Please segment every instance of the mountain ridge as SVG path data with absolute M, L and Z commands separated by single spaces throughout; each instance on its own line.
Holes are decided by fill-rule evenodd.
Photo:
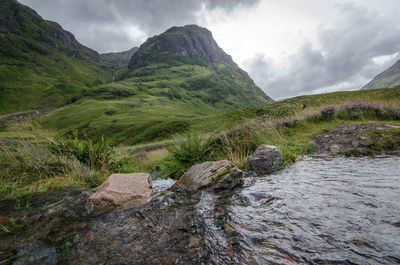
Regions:
M 0 113 L 10 113 L 32 109 L 60 106 L 75 101 L 81 97 L 84 90 L 92 86 L 112 81 L 112 77 L 97 52 L 79 43 L 72 33 L 64 30 L 60 25 L 55 22 L 45 20 L 32 9 L 14 0 L 0 0 Z
M 361 88 L 362 89 L 371 89 L 386 88 L 390 88 L 398 86 L 400 86 L 400 60 L 393 64 L 393 65 L 376 76 L 368 83 Z
M 135 69 L 145 65 L 149 61 L 154 63 L 159 62 L 164 62 L 168 60 L 179 63 L 180 59 L 184 59 L 185 56 L 199 61 L 196 63 L 204 64 L 219 63 L 234 64 L 232 58 L 221 49 L 215 41 L 211 33 L 208 29 L 200 27 L 196 25 L 187 25 L 182 27 L 173 27 L 161 34 L 150 38 L 140 46 L 138 51 L 133 56 L 128 67 L 130 69 Z M 181 60 L 184 62 L 190 62 L 190 60 Z

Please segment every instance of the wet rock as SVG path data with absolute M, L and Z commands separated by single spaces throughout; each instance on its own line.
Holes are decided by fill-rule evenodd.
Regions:
M 175 184 L 173 187 L 176 188 L 186 188 L 194 190 L 203 189 L 223 189 L 230 188 L 237 185 L 239 183 L 242 176 L 242 171 L 234 167 L 230 161 L 224 160 L 219 161 L 214 161 L 206 162 L 192 166 Z
M 150 175 L 147 173 L 136 173 L 132 174 L 113 174 L 88 198 L 87 209 L 90 212 L 101 212 L 111 207 L 121 205 L 127 202 L 130 202 L 132 206 L 139 206 L 145 204 L 149 201 L 152 194 L 152 184 Z
M 39 241 L 37 241 L 26 245 L 19 248 L 16 256 L 14 259 L 13 265 L 23 265 L 27 264 L 34 265 L 52 265 L 57 263 L 57 253 L 55 249 Z
M 279 169 L 282 165 L 282 161 L 281 156 L 282 156 L 282 152 L 279 147 L 268 145 L 261 145 L 252 155 L 247 158 L 249 162 L 254 171 L 255 171 L 259 174 L 270 174 L 274 172 Z

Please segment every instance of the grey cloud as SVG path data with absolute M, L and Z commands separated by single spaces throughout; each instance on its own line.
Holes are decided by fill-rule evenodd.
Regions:
M 324 26 L 319 27 L 318 38 L 319 48 L 314 47 L 311 43 L 306 42 L 297 52 L 289 57 L 288 67 L 282 69 L 274 66 L 270 60 L 264 57 L 260 56 L 249 63 L 248 68 L 250 74 L 261 87 L 272 97 L 279 98 L 310 93 L 337 86 L 336 90 L 342 88 L 358 89 L 377 74 L 389 66 L 395 59 L 383 65 L 375 63 L 372 59 L 378 56 L 390 55 L 400 52 L 400 21 L 396 18 L 388 18 L 350 4 L 341 5 L 342 16 L 337 19 L 337 23 L 330 27 Z
M 222 9 L 228 13 L 237 8 L 247 8 L 258 4 L 260 0 L 150 0 L 66 0 L 20 0 L 20 2 L 29 6 L 36 10 L 44 18 L 58 22 L 65 28 L 70 31 L 84 44 L 101 52 L 109 51 L 124 50 L 140 45 L 143 39 L 134 39 L 138 36 L 129 36 L 126 29 L 131 26 L 135 26 L 147 37 L 160 33 L 173 26 L 198 23 L 198 17 L 195 15 L 204 8 L 207 10 Z

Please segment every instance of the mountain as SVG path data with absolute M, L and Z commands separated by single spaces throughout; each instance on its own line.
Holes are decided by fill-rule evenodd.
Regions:
M 400 86 L 400 60 L 399 60 L 392 66 L 378 75 L 371 81 L 369 83 L 362 87 L 362 89 L 368 89 L 387 88 L 399 86 Z
M 208 30 L 194 25 L 180 27 L 174 27 L 159 35 L 151 38 L 141 45 L 130 61 L 128 67 L 121 67 L 113 72 L 117 81 L 97 86 L 87 90 L 84 98 L 75 103 L 64 107 L 42 117 L 40 121 L 43 127 L 70 134 L 73 130 L 80 132 L 93 139 L 100 138 L 103 134 L 116 144 L 135 144 L 168 138 L 177 133 L 182 133 L 196 127 L 199 119 L 210 119 L 208 117 L 247 107 L 262 106 L 272 101 L 261 89 L 257 87 L 247 73 L 238 67 L 233 61 L 217 44 Z
M 0 115 L 4 114 L 44 108 L 58 108 L 36 119 L 41 124 L 43 129 L 50 129 L 61 134 L 69 134 L 76 131 L 95 140 L 105 136 L 111 139 L 112 143 L 136 144 L 167 138 L 174 134 L 185 132 L 196 126 L 198 120 L 246 107 L 262 106 L 272 101 L 234 61 L 217 44 L 209 30 L 193 25 L 174 27 L 159 35 L 150 38 L 138 48 L 118 53 L 99 54 L 95 51 L 79 43 L 72 34 L 66 31 L 56 23 L 42 19 L 35 11 L 13 0 L 0 0 Z
M 143 82 L 150 78 L 151 81 L 162 81 L 161 85 L 171 89 L 174 95 L 184 98 L 200 98 L 207 104 L 226 110 L 265 104 L 273 101 L 261 89 L 257 87 L 247 73 L 241 69 L 233 62 L 232 58 L 221 49 L 213 38 L 212 33 L 206 29 L 193 24 L 182 27 L 173 27 L 161 34 L 148 39 L 145 43 L 140 46 L 137 52 L 133 54 L 128 66 L 128 71 L 123 75 L 124 79 L 132 78 L 139 82 Z
M 163 63 L 167 62 L 172 63 L 180 63 L 195 62 L 199 64 L 221 63 L 230 64 L 234 64 L 231 57 L 224 52 L 217 44 L 213 38 L 212 33 L 208 30 L 195 25 L 189 25 L 182 27 L 173 27 L 162 34 L 148 39 L 140 48 L 138 52 L 134 54 L 129 64 L 129 68 L 133 69 L 153 63 Z
M 71 33 L 65 30 L 55 22 L 44 20 L 33 10 L 13 0 L 0 0 L 0 113 L 9 113 L 29 109 L 59 106 L 75 100 L 81 96 L 84 89 L 92 86 L 111 81 L 111 77 L 97 52 L 79 43 Z
M 130 50 L 121 52 L 105 53 L 100 55 L 100 58 L 104 61 L 110 64 L 112 68 L 116 68 L 125 65 L 127 65 L 130 61 L 134 53 L 136 53 L 138 51 L 138 47 L 135 47 L 131 49 Z

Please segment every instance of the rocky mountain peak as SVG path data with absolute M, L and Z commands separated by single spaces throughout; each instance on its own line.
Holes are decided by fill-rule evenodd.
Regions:
M 178 61 L 191 62 L 203 64 L 219 63 L 234 64 L 231 57 L 224 52 L 218 45 L 214 39 L 211 32 L 208 29 L 200 27 L 196 25 L 188 25 L 183 27 L 173 27 L 161 34 L 148 39 L 133 56 L 129 64 L 129 69 L 134 69 L 152 62 L 174 62 Z

